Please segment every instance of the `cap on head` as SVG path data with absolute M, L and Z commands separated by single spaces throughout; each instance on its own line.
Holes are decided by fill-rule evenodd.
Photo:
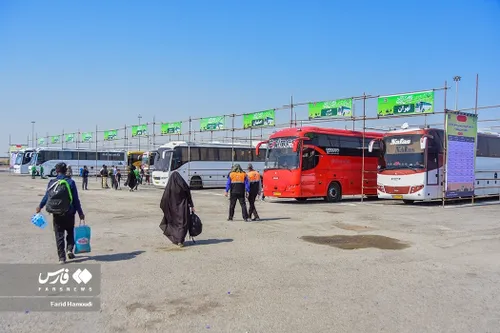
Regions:
M 61 163 L 56 164 L 55 169 L 57 173 L 64 174 L 67 172 L 67 165 L 63 162 L 59 162 Z
M 250 162 L 248 165 L 248 170 L 254 170 L 253 166 Z

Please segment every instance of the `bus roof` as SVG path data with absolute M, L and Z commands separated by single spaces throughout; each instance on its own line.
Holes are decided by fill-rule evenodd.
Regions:
M 270 135 L 270 138 L 287 137 L 287 136 L 292 137 L 301 135 L 301 133 L 311 133 L 309 132 L 324 134 L 337 135 L 358 136 L 363 137 L 363 132 L 359 131 L 355 131 L 342 129 L 330 128 L 326 128 L 311 126 L 305 126 L 303 127 L 299 127 L 282 129 L 277 131 Z M 364 136 L 379 138 L 383 137 L 384 133 L 380 132 L 364 132 Z
M 187 147 L 188 145 L 191 147 L 202 147 L 213 148 L 230 147 L 253 148 L 256 146 L 253 144 L 236 142 L 233 144 L 234 143 L 216 142 L 197 142 L 175 141 L 171 141 L 159 147 L 160 148 L 170 148 L 172 149 L 178 146 L 183 147 Z

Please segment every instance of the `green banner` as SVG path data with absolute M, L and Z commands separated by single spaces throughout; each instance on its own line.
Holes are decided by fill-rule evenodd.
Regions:
M 398 115 L 413 114 L 425 114 L 434 112 L 434 91 L 426 91 L 417 93 L 403 94 L 379 97 L 377 111 L 378 116 Z
M 75 138 L 75 134 L 73 133 L 71 134 L 66 134 L 65 137 L 65 142 L 67 143 L 74 142 Z
M 39 138 L 38 141 L 38 145 L 44 145 L 45 143 L 45 138 Z
M 259 127 L 275 126 L 275 110 L 273 109 L 263 111 L 254 113 L 252 113 L 243 115 L 243 129 Z
M 82 135 L 82 142 L 91 142 L 93 138 L 93 136 L 92 132 L 83 132 Z
M 108 141 L 117 139 L 118 137 L 118 130 L 106 130 L 108 131 L 104 131 L 104 140 Z
M 181 132 L 182 122 L 174 122 L 172 123 L 162 123 L 161 126 L 161 133 L 162 135 L 169 134 L 180 134 Z
M 211 131 L 224 130 L 225 128 L 225 116 L 217 116 L 219 117 L 214 117 L 204 118 L 200 119 L 200 131 Z
M 53 136 L 49 137 L 51 138 L 51 143 L 54 144 L 60 143 L 60 136 Z
M 148 134 L 147 131 L 147 124 L 142 124 L 144 125 L 133 125 L 132 128 L 132 137 L 142 136 L 146 136 Z
M 330 117 L 352 117 L 353 99 L 349 98 L 347 99 L 343 99 L 327 101 L 311 103 L 309 103 L 309 119 L 325 118 Z

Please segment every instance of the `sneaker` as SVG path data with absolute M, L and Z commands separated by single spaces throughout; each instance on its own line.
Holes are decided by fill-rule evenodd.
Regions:
M 249 218 L 243 220 L 246 222 L 250 222 L 253 221 Z
M 227 221 L 233 221 L 233 218 L 228 218 Z
M 59 259 L 59 264 L 65 264 L 66 263 L 66 259 Z
M 178 243 L 178 245 L 177 243 L 178 247 L 182 248 L 183 246 L 184 248 L 184 244 L 182 243 Z
M 74 253 L 70 252 L 67 254 L 69 260 L 75 259 L 75 257 Z

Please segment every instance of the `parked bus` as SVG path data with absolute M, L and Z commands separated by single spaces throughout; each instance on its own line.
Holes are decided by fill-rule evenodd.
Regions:
M 32 162 L 33 156 L 35 152 L 35 149 L 29 148 L 26 149 L 17 151 L 16 159 L 14 165 L 14 169 L 13 169 L 15 174 L 29 174 L 30 172 L 30 165 Z
M 381 159 L 377 179 L 378 197 L 382 199 L 392 199 L 401 200 L 405 203 L 412 203 L 416 201 L 427 201 L 442 199 L 443 195 L 445 155 L 444 150 L 445 131 L 441 129 L 427 128 L 408 128 L 387 132 L 382 140 L 370 142 L 370 146 L 376 143 L 381 146 Z M 495 133 L 478 132 L 477 141 L 475 176 L 475 196 L 499 196 L 500 178 L 497 184 L 497 178 L 500 171 L 500 135 Z
M 35 165 L 37 174 L 40 174 L 40 166 L 43 166 L 44 174 L 52 177 L 56 176 L 55 165 L 58 163 L 63 162 L 72 167 L 74 176 L 79 174 L 79 169 L 86 165 L 89 169 L 91 175 L 97 175 L 103 164 L 109 167 L 113 165 L 123 168 L 127 165 L 127 160 L 125 151 L 106 151 L 102 150 L 98 151 L 86 149 L 54 148 L 50 147 L 46 147 L 42 148 L 37 148 L 35 151 L 31 166 Z
M 142 157 L 142 161 L 141 164 L 145 171 L 148 171 L 153 172 L 154 170 L 154 165 L 155 157 L 157 153 L 157 150 L 153 150 L 155 151 L 150 151 L 143 153 Z
M 152 174 L 153 178 L 153 184 L 158 187 L 164 188 L 167 184 L 169 175 L 171 171 L 177 171 L 193 189 L 208 188 L 224 188 L 229 174 L 233 164 L 238 163 L 245 169 L 248 163 L 252 163 L 255 170 L 260 172 L 264 169 L 265 151 L 263 148 L 261 155 L 256 155 L 254 146 L 246 144 L 210 143 L 190 143 L 179 141 L 167 143 L 159 148 L 155 160 L 155 169 Z
M 128 151 L 127 154 L 127 165 L 129 168 L 132 164 L 133 165 L 138 169 L 142 168 L 141 167 L 142 162 L 142 158 L 144 153 L 143 151 Z
M 364 187 L 362 191 L 363 159 L 363 133 L 354 131 L 313 127 L 283 129 L 272 134 L 268 141 L 262 142 L 268 145 L 266 165 L 263 177 L 264 193 L 265 197 L 294 198 L 299 201 L 304 201 L 310 198 L 323 198 L 327 201 L 332 202 L 340 201 L 343 195 L 377 195 L 376 184 L 378 155 L 379 151 L 368 152 L 368 145 L 372 139 L 383 137 L 382 133 L 365 132 Z M 259 153 L 260 143 L 255 150 Z

